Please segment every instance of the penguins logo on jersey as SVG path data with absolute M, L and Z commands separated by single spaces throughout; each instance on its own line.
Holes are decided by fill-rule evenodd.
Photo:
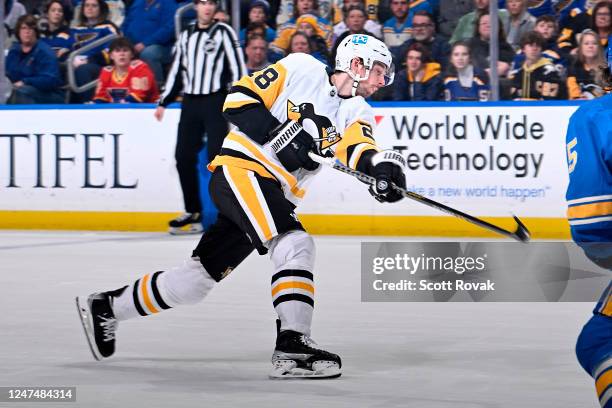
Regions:
M 298 122 L 305 127 L 304 122 L 306 120 L 311 120 L 316 126 L 319 137 L 317 140 L 319 141 L 319 153 L 323 153 L 327 149 L 341 140 L 336 128 L 328 118 L 324 116 L 316 114 L 312 103 L 305 102 L 297 105 L 289 100 L 287 102 L 287 117 Z

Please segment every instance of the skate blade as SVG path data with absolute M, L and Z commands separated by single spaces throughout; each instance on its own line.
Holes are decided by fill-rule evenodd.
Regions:
M 94 333 L 91 320 L 90 315 L 88 308 L 88 302 L 87 297 L 75 297 L 77 311 L 83 327 L 88 344 L 93 356 L 97 361 L 101 361 L 103 357 L 97 350 L 95 343 Z
M 331 379 L 340 377 L 342 373 L 340 367 L 335 363 L 328 364 L 316 370 L 310 370 L 297 367 L 297 364 L 293 361 L 289 361 L 283 362 L 277 361 L 275 367 L 269 375 L 269 378 L 274 380 L 283 379 Z
M 185 235 L 200 234 L 203 232 L 203 228 L 201 224 L 197 223 L 199 224 L 190 224 L 186 226 L 182 227 L 170 227 L 168 232 L 172 235 Z

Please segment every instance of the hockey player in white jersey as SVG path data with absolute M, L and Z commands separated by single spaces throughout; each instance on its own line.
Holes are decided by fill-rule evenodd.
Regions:
M 211 196 L 220 212 L 218 220 L 202 237 L 191 257 L 181 266 L 147 275 L 120 289 L 77 298 L 77 306 L 94 357 L 100 360 L 114 354 L 117 322 L 140 316 L 147 316 L 179 305 L 199 302 L 255 249 L 261 254 L 269 254 L 274 266 L 271 278 L 271 296 L 277 316 L 278 335 L 272 358 L 271 378 L 333 378 L 341 375 L 341 360 L 339 356 L 318 348 L 310 338 L 314 299 L 314 242 L 304 229 L 293 210 L 306 191 L 308 181 L 321 170 L 308 154 L 337 158 L 344 164 L 375 177 L 378 183 L 369 190 L 380 202 L 394 202 L 403 198 L 390 185 L 405 187 L 405 158 L 391 150 L 379 150 L 373 137 L 374 116 L 371 108 L 364 99 L 393 81 L 392 56 L 383 42 L 366 35 L 350 35 L 339 45 L 334 73 L 328 73 L 324 65 L 307 54 L 292 54 L 263 70 L 242 78 L 234 84 L 224 104 L 224 114 L 235 127 L 225 138 L 220 154 L 209 164 L 212 175 L 210 187 Z

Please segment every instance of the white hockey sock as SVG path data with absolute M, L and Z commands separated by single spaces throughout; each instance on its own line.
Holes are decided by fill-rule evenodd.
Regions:
M 275 272 L 272 278 L 272 286 L 271 291 L 274 307 L 281 321 L 281 330 L 293 330 L 310 336 L 314 304 L 314 280 L 312 271 L 314 264 L 315 253 L 314 240 L 305 232 L 300 230 L 286 233 L 275 238 L 270 247 L 271 259 L 275 265 Z
M 314 305 L 314 285 L 312 273 L 302 270 L 284 270 L 273 275 L 272 280 L 272 297 L 274 307 L 281 321 L 281 330 L 293 330 L 310 336 L 310 332 Z
M 140 316 L 145 316 L 169 309 L 182 304 L 193 304 L 202 300 L 211 290 L 215 282 L 206 271 L 197 258 L 192 258 L 179 267 L 175 267 L 167 271 L 159 271 L 152 274 L 148 274 L 137 280 L 122 291 L 119 296 L 114 297 L 113 310 L 118 321 Z

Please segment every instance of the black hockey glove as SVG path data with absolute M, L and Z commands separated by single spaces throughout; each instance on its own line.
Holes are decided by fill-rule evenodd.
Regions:
M 312 136 L 303 129 L 302 125 L 295 121 L 291 120 L 287 121 L 270 132 L 270 146 L 275 153 L 279 160 L 288 171 L 291 172 L 301 168 L 311 171 L 318 169 L 319 165 L 309 157 L 308 153 L 315 150 L 316 146 Z
M 406 183 L 404 171 L 406 166 L 405 158 L 399 153 L 393 150 L 384 150 L 373 155 L 371 159 L 371 166 L 370 175 L 376 179 L 376 184 L 369 189 L 370 193 L 380 202 L 396 202 L 403 198 L 402 194 L 392 187 L 391 182 L 397 186 L 406 189 Z

